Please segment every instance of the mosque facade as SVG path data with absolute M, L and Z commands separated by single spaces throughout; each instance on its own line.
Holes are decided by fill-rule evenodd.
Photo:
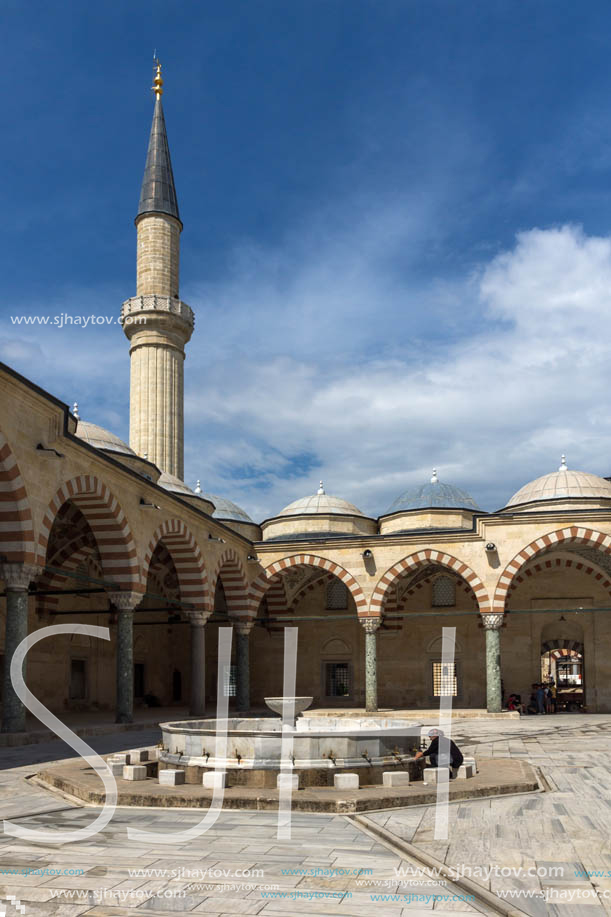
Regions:
M 137 216 L 137 293 L 123 303 L 121 318 L 130 353 L 130 445 L 4 365 L 0 365 L 0 650 L 2 666 L 2 731 L 15 734 L 26 729 L 26 709 L 15 689 L 10 669 L 21 664 L 15 650 L 30 636 L 24 669 L 27 686 L 52 712 L 109 710 L 119 722 L 131 722 L 135 705 L 188 705 L 192 716 L 214 715 L 218 683 L 234 710 L 261 709 L 266 696 L 282 695 L 285 627 L 298 627 L 297 695 L 312 696 L 314 709 L 432 709 L 449 697 L 454 708 L 502 710 L 510 692 L 528 696 L 532 684 L 553 675 L 564 709 L 611 712 L 611 481 L 569 468 L 563 456 L 558 469 L 523 486 L 499 512 L 483 512 L 469 495 L 436 475 L 399 496 L 381 517 L 368 517 L 343 497 L 330 496 L 321 482 L 316 493 L 294 501 L 275 516 L 256 522 L 231 500 L 183 483 L 185 345 L 196 331 L 193 311 L 179 296 L 180 218 L 162 104 L 163 81 L 157 69 L 153 120 Z M 218 678 L 218 633 L 232 625 L 232 663 Z M 75 632 L 49 633 L 49 625 L 77 623 L 108 628 L 109 640 Z

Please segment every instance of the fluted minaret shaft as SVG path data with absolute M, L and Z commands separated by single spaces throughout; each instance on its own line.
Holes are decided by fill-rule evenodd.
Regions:
M 161 98 L 161 75 L 159 67 L 155 84 L 156 100 L 137 217 L 137 296 L 124 302 L 121 317 L 124 331 L 130 341 L 130 445 L 138 455 L 146 456 L 162 470 L 181 479 L 184 475 L 184 348 L 192 333 L 194 321 L 191 309 L 179 299 L 179 253 L 182 224 L 180 220 Z

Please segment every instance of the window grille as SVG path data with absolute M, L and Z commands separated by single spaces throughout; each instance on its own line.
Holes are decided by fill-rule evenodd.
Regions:
M 224 666 L 223 679 L 223 688 L 225 697 L 232 697 L 236 696 L 237 690 L 237 667 L 234 665 Z
M 432 598 L 432 606 L 454 606 L 456 603 L 456 587 L 455 580 L 449 576 L 443 575 L 438 577 L 433 581 Z
M 438 697 L 451 696 L 456 697 L 458 694 L 458 684 L 456 664 L 452 663 L 432 662 L 433 686 L 433 696 Z
M 348 697 L 351 693 L 351 681 L 350 664 L 347 662 L 338 662 L 336 663 L 325 663 L 325 692 L 327 697 Z
M 346 609 L 348 605 L 348 590 L 345 584 L 339 579 L 333 578 L 327 586 L 326 593 L 326 610 L 339 610 Z

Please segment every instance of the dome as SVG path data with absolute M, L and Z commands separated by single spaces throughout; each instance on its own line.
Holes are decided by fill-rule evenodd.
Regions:
M 407 490 L 396 499 L 389 508 L 385 515 L 389 515 L 394 513 L 419 509 L 437 508 L 470 509 L 476 511 L 481 511 L 471 496 L 466 492 L 453 485 L 439 481 L 436 470 L 429 483 L 412 487 Z
M 193 496 L 193 491 L 182 481 L 177 477 L 166 472 L 163 471 L 157 482 L 163 489 L 173 493 Z
M 277 517 L 307 514 L 335 514 L 363 516 L 362 512 L 354 505 L 338 497 L 332 496 L 325 493 L 322 481 L 321 480 L 318 492 L 314 495 L 308 496 L 295 501 L 287 506 L 279 513 Z
M 542 476 L 524 486 L 513 495 L 505 507 L 510 507 L 533 502 L 569 499 L 611 499 L 611 483 L 603 478 L 587 472 L 569 470 L 566 464 L 565 457 L 562 455 L 562 463 L 557 471 Z
M 223 497 L 201 491 L 200 483 L 198 480 L 195 494 L 212 503 L 215 508 L 212 517 L 221 520 L 228 520 L 253 524 L 254 523 L 250 516 L 240 507 L 230 500 Z
M 76 436 L 80 438 L 85 442 L 94 447 L 102 450 L 135 456 L 136 454 L 128 445 L 117 436 L 109 431 L 93 423 L 86 422 L 77 417 Z

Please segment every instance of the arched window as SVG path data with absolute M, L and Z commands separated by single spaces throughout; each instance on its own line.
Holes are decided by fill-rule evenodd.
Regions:
M 340 610 L 347 609 L 348 605 L 348 589 L 342 581 L 334 577 L 327 586 L 326 593 L 326 610 Z
M 432 606 L 454 606 L 456 603 L 456 591 L 455 580 L 451 577 L 447 575 L 440 575 L 434 580 L 432 590 Z

